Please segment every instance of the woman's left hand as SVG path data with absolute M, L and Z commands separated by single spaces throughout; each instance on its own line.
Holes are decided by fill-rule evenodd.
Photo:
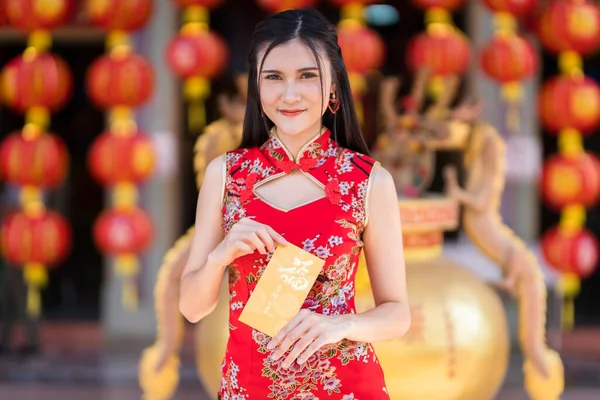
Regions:
M 325 345 L 337 343 L 346 337 L 349 329 L 349 320 L 347 315 L 328 316 L 312 312 L 306 309 L 302 309 L 267 345 L 267 349 L 272 350 L 276 348 L 271 354 L 271 358 L 275 360 L 279 359 L 289 350 L 292 345 L 295 345 L 286 358 L 281 364 L 282 367 L 287 368 L 296 360 L 300 364 L 304 363 L 312 355 Z

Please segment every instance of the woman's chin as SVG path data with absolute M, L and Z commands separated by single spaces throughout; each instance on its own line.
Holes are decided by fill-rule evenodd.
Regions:
M 290 136 L 295 136 L 304 134 L 313 130 L 313 126 L 317 131 L 320 127 L 320 120 L 313 124 L 311 124 L 301 121 L 293 121 L 282 118 L 274 122 L 276 123 L 278 134 L 284 134 Z

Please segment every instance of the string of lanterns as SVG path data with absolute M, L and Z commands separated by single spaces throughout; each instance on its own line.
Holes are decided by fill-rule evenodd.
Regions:
M 427 70 L 429 74 L 429 82 L 428 86 L 430 95 L 435 99 L 445 90 L 444 79 L 449 76 L 461 76 L 469 69 L 471 58 L 471 51 L 469 39 L 453 24 L 451 12 L 462 6 L 464 0 L 411 0 L 414 4 L 425 11 L 426 30 L 412 38 L 407 49 L 407 64 L 413 73 L 423 69 Z
M 542 237 L 542 248 L 544 256 L 549 265 L 561 274 L 560 287 L 565 298 L 563 313 L 563 327 L 568 330 L 574 323 L 574 313 L 573 300 L 580 290 L 580 280 L 590 275 L 597 267 L 599 247 L 597 239 L 585 226 L 586 208 L 597 204 L 600 188 L 599 164 L 595 156 L 585 150 L 582 136 L 591 133 L 600 126 L 600 86 L 583 73 L 581 57 L 598 49 L 600 45 L 600 12 L 597 6 L 586 0 L 562 0 L 549 4 L 544 11 L 539 22 L 539 34 L 541 42 L 548 50 L 558 55 L 561 74 L 545 82 L 539 94 L 539 111 L 542 122 L 551 133 L 558 134 L 558 145 L 559 153 L 550 157 L 545 161 L 540 183 L 542 197 L 548 206 L 560 212 L 560 221 L 557 227 L 549 229 Z
M 364 116 L 362 98 L 367 88 L 365 77 L 369 72 L 377 70 L 383 65 L 386 55 L 386 50 L 384 42 L 378 33 L 368 27 L 365 22 L 365 7 L 375 0 L 330 0 L 335 5 L 340 7 L 340 20 L 337 27 L 339 43 L 347 70 L 359 123 L 363 124 Z
M 483 48 L 480 55 L 480 67 L 486 75 L 501 85 L 501 95 L 508 105 L 508 110 L 506 118 L 506 126 L 510 132 L 515 133 L 520 130 L 519 105 L 523 97 L 523 93 L 521 81 L 532 76 L 537 70 L 538 61 L 536 52 L 531 44 L 523 37 L 518 34 L 518 26 L 517 19 L 532 12 L 538 0 L 483 0 L 483 4 L 493 13 L 495 26 L 492 39 Z
M 209 30 L 209 11 L 221 4 L 223 0 L 173 0 L 182 9 L 184 23 L 178 35 L 171 40 L 166 50 L 166 60 L 173 73 L 184 80 L 184 97 L 189 104 L 188 115 L 188 127 L 191 132 L 200 132 L 206 123 L 206 114 L 204 104 L 210 94 L 210 80 L 218 76 L 223 70 L 227 64 L 229 59 L 228 47 L 224 40 L 217 34 Z
M 138 184 L 149 178 L 153 171 L 155 154 L 150 138 L 136 126 L 132 109 L 145 103 L 153 93 L 153 70 L 148 61 L 134 52 L 130 40 L 130 33 L 145 26 L 152 13 L 152 0 L 88 0 L 86 6 L 92 22 L 107 31 L 107 53 L 93 62 L 88 71 L 86 81 L 88 94 L 97 106 L 109 111 L 109 124 L 107 132 L 102 133 L 92 144 L 88 157 L 90 171 L 97 181 L 111 190 L 112 199 L 110 208 L 101 213 L 94 225 L 94 241 L 102 253 L 114 257 L 114 270 L 123 279 L 122 302 L 125 309 L 136 310 L 138 301 L 137 280 L 140 270 L 139 256 L 151 243 L 153 236 L 153 224 L 149 215 L 138 206 Z
M 21 131 L 9 134 L 0 144 L 0 170 L 2 178 L 19 189 L 21 210 L 7 217 L 3 222 L 0 237 L 4 257 L 12 267 L 23 268 L 27 289 L 27 313 L 37 318 L 41 311 L 41 301 L 40 290 L 48 283 L 47 269 L 58 266 L 69 253 L 71 238 L 70 226 L 62 215 L 45 207 L 43 195 L 45 191 L 60 186 L 66 177 L 69 162 L 67 148 L 61 139 L 47 130 L 50 124 L 50 113 L 62 107 L 70 97 L 72 89 L 72 76 L 67 64 L 60 58 L 48 52 L 52 43 L 51 30 L 66 22 L 69 16 L 71 2 L 67 0 L 57 0 L 40 7 L 35 0 L 4 0 L 2 13 L 8 22 L 16 28 L 29 34 L 27 47 L 22 54 L 12 59 L 1 72 L 2 100 L 15 111 L 25 116 L 25 124 Z

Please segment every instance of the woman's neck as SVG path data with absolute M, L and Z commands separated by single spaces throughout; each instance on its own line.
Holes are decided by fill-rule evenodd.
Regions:
M 308 129 L 305 131 L 294 135 L 290 135 L 286 134 L 279 129 L 275 125 L 275 133 L 281 142 L 292 156 L 294 159 L 298 159 L 299 153 L 305 145 L 323 133 L 325 127 L 322 127 L 320 123 L 319 125 L 313 128 Z

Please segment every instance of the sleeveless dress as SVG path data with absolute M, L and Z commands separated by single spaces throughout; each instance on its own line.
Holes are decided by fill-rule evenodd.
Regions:
M 367 222 L 367 199 L 371 175 L 375 162 L 372 158 L 344 148 L 332 139 L 328 129 L 303 146 L 296 161 L 274 134 L 260 147 L 234 150 L 225 154 L 225 185 L 223 199 L 223 227 L 226 233 L 242 218 L 252 216 L 258 222 L 268 225 L 281 234 L 291 243 L 325 260 L 324 266 L 302 307 L 326 315 L 333 315 L 354 313 L 355 275 L 362 246 L 361 236 Z M 371 400 L 389 399 L 383 373 L 371 344 L 347 340 L 323 347 L 301 366 L 295 362 L 287 369 L 280 366 L 287 354 L 274 361 L 268 356 L 272 353 L 266 347 L 271 338 L 239 321 L 239 316 L 271 256 L 255 252 L 235 260 L 229 267 L 229 338 L 221 369 L 220 398 L 224 400 L 304 400 L 308 399 Z M 285 211 L 269 203 L 254 192 L 255 185 L 289 174 L 295 170 L 301 171 L 324 189 L 325 197 Z

